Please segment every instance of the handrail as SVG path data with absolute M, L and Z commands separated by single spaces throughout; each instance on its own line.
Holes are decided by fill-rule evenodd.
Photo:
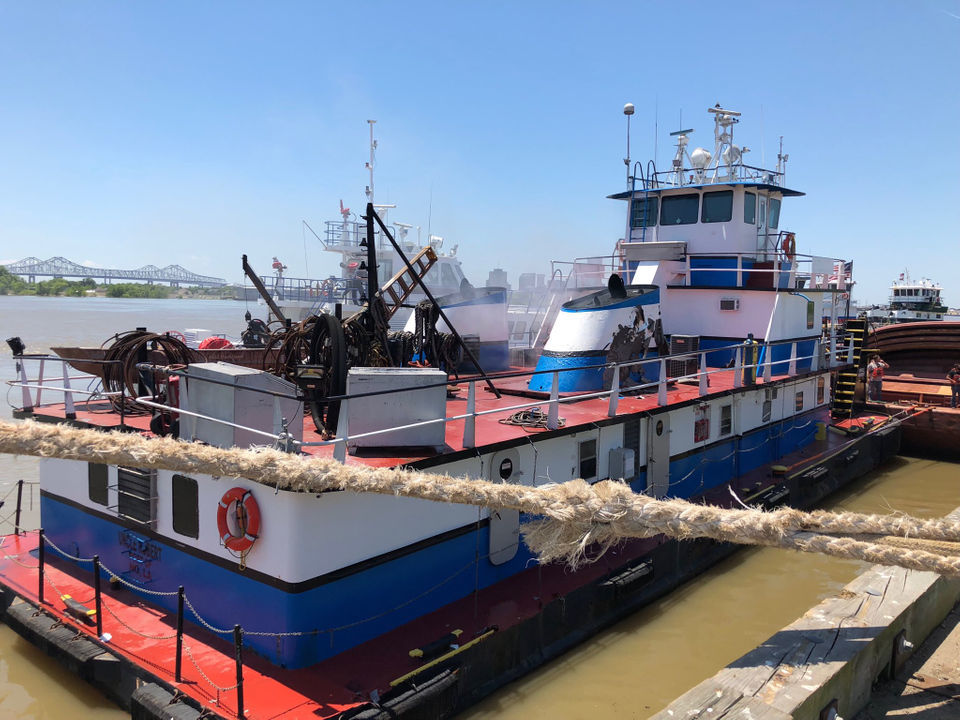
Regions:
M 465 447 L 471 447 L 476 418 L 496 414 L 501 414 L 550 404 L 554 427 L 548 429 L 556 429 L 556 411 L 560 405 L 605 397 L 610 399 L 610 415 L 615 416 L 619 396 L 626 392 L 637 392 L 657 387 L 658 406 L 667 405 L 667 362 L 698 359 L 698 371 L 678 376 L 671 380 L 699 380 L 699 395 L 709 395 L 708 384 L 710 375 L 729 371 L 729 368 L 710 368 L 705 364 L 708 353 L 733 350 L 735 354 L 734 373 L 734 388 L 743 387 L 747 371 L 752 371 L 752 381 L 758 384 L 771 382 L 773 366 L 787 364 L 787 377 L 796 375 L 799 362 L 809 360 L 812 372 L 819 369 L 825 360 L 829 369 L 845 364 L 839 359 L 846 355 L 847 365 L 852 361 L 853 343 L 838 352 L 836 335 L 831 335 L 828 346 L 823 338 L 809 338 L 815 342 L 813 353 L 798 356 L 798 340 L 732 344 L 728 346 L 617 362 L 548 370 L 528 370 L 494 374 L 488 377 L 496 380 L 552 374 L 553 378 L 550 398 L 476 411 L 473 404 L 478 377 L 463 377 L 417 387 L 416 390 L 467 384 L 469 389 L 468 412 L 351 435 L 345 431 L 332 440 L 305 442 L 293 440 L 283 433 L 270 433 L 173 406 L 154 402 L 154 396 L 144 396 L 133 399 L 139 404 L 165 411 L 180 413 L 251 432 L 293 448 L 335 446 L 335 458 L 344 459 L 346 446 L 349 441 L 439 423 L 466 420 L 464 429 Z M 603 369 L 613 371 L 610 387 L 599 391 L 559 396 L 559 377 L 561 373 Z M 654 364 L 659 364 L 659 379 L 620 388 L 620 370 Z M 349 401 L 391 393 L 397 390 L 381 390 L 333 396 L 326 400 L 342 402 L 341 417 L 347 417 Z M 162 371 L 213 384 L 228 384 L 211 378 L 192 377 L 182 369 L 151 366 Z M 772 361 L 771 348 L 787 345 L 791 347 L 790 359 Z M 69 399 L 75 392 L 91 395 L 96 393 L 70 389 L 68 381 L 63 389 L 48 385 L 42 387 L 66 393 Z M 744 363 L 744 352 L 747 347 L 756 350 L 756 362 Z M 290 394 L 257 389 L 261 393 L 290 399 Z M 16 381 L 7 381 L 10 386 L 22 385 L 26 397 L 26 388 L 34 386 Z M 45 356 L 34 356 L 30 359 L 45 360 Z

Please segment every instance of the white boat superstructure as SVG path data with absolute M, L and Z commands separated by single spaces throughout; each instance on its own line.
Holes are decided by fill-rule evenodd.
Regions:
M 888 307 L 879 307 L 875 306 L 867 310 L 867 318 L 874 323 L 894 323 L 920 321 L 942 320 L 948 308 L 943 304 L 941 294 L 942 286 L 927 278 L 922 278 L 918 281 L 912 280 L 906 269 L 891 285 Z

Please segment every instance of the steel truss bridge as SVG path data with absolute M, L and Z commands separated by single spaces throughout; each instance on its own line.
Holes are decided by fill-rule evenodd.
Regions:
M 24 277 L 31 283 L 36 282 L 36 277 L 71 278 L 103 280 L 107 282 L 118 280 L 150 284 L 157 283 L 168 283 L 175 288 L 181 284 L 211 287 L 219 287 L 227 284 L 226 279 L 200 275 L 187 270 L 179 265 L 169 265 L 163 268 L 148 265 L 132 270 L 114 269 L 84 266 L 62 257 L 55 257 L 42 261 L 34 256 L 1 266 L 12 274 Z

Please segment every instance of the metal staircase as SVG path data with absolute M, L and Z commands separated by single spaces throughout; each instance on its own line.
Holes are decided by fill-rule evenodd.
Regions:
M 844 366 L 838 373 L 831 409 L 833 417 L 837 419 L 850 418 L 853 413 L 854 397 L 858 373 L 861 363 L 861 357 L 868 329 L 866 319 L 849 319 L 845 326 L 846 331 L 847 347 L 851 339 L 853 343 L 853 362 Z M 847 353 L 846 347 L 841 351 L 837 351 Z

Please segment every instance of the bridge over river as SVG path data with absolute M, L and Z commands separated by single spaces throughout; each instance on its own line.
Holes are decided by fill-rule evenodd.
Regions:
M 161 268 L 151 265 L 131 270 L 90 267 L 79 264 L 62 257 L 54 257 L 43 261 L 35 257 L 30 257 L 2 266 L 11 273 L 26 278 L 29 283 L 36 282 L 37 277 L 92 279 L 108 282 L 115 280 L 150 284 L 157 283 L 168 283 L 172 286 L 189 285 L 209 287 L 219 287 L 227 284 L 226 279 L 196 274 L 178 265 L 171 265 Z

